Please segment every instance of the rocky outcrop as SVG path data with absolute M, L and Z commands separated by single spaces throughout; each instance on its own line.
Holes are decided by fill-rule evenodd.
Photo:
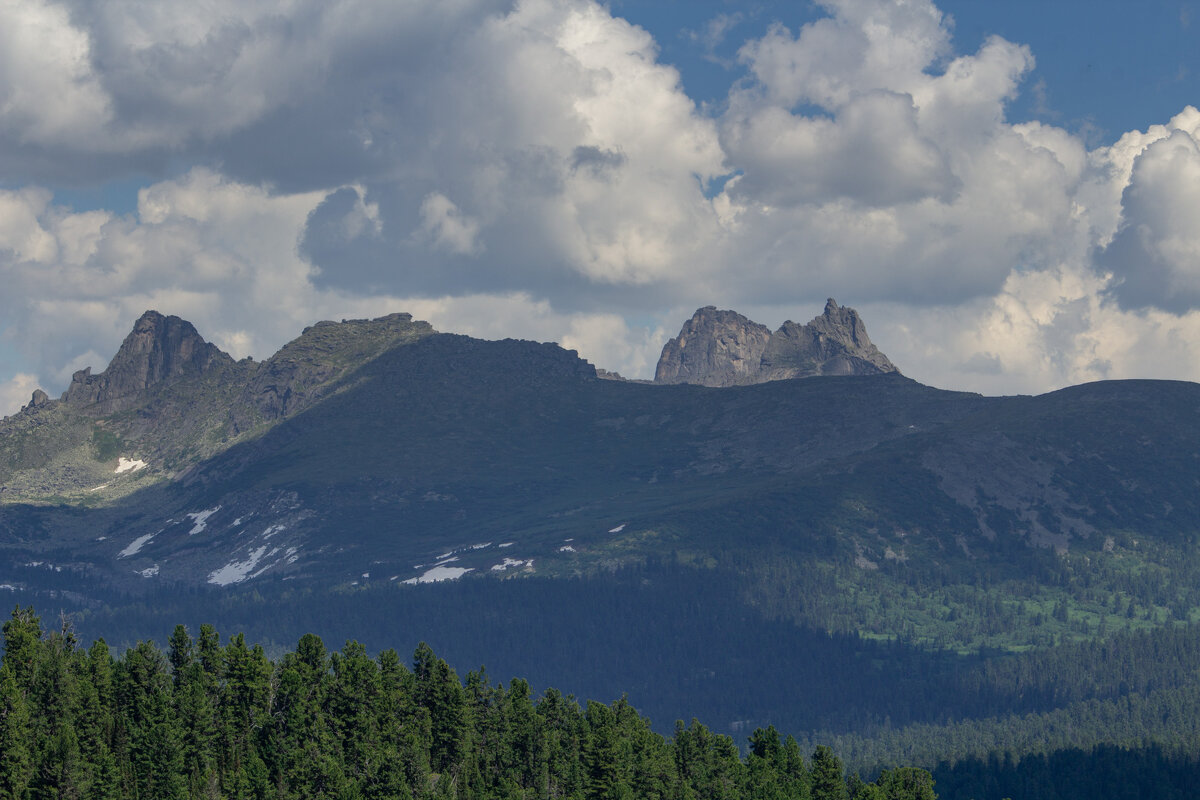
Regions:
M 656 369 L 654 382 L 668 384 L 692 383 L 718 387 L 756 383 L 760 380 L 761 360 L 772 334 L 768 328 L 733 311 L 708 306 L 698 310 L 684 325 L 678 337 L 671 339 L 664 347 Z
M 50 401 L 49 397 L 44 390 L 38 388 L 32 393 L 31 402 L 21 410 L 30 410 L 40 408 L 46 406 Z
M 410 313 L 394 313 L 381 318 L 316 322 L 261 365 L 241 394 L 232 413 L 235 431 L 241 431 L 297 413 L 336 389 L 339 380 L 389 349 L 437 333 L 429 323 L 413 319 Z
M 75 373 L 70 386 L 61 398 L 65 403 L 98 416 L 106 416 L 138 406 L 144 399 L 145 392 L 155 386 L 170 383 L 185 377 L 198 375 L 216 367 L 234 363 L 232 358 L 201 337 L 192 324 L 176 316 L 165 316 L 155 311 L 147 311 L 139 318 L 104 372 L 93 376 L 90 367 Z
M 666 384 L 689 383 L 715 387 L 751 384 L 784 379 L 825 375 L 865 375 L 899 371 L 871 342 L 862 319 L 854 309 L 840 306 L 831 298 L 827 302 L 823 313 L 804 326 L 788 320 L 775 332 L 732 311 L 722 311 L 710 306 L 698 310 L 684 326 L 679 336 L 669 341 L 664 348 L 656 370 L 655 382 Z

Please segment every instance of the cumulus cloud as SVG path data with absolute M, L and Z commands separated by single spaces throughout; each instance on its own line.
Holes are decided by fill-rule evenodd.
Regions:
M 18 373 L 9 379 L 0 383 L 0 417 L 5 416 L 21 408 L 30 402 L 33 392 L 40 387 L 37 376 L 29 373 Z
M 771 284 L 834 286 L 863 302 L 897 297 L 915 304 L 956 303 L 997 292 L 1014 266 L 1048 267 L 1055 242 L 1073 235 L 1070 194 L 1079 177 L 1082 147 L 1071 147 L 1069 135 L 1044 126 L 1024 129 L 1006 123 L 1002 109 L 1033 62 L 1028 49 L 993 37 L 975 54 L 950 58 L 948 28 L 940 12 L 929 2 L 883 3 L 852 0 L 826 3 L 832 17 L 807 25 L 795 35 L 779 25 L 743 47 L 741 57 L 757 79 L 734 90 L 721 135 L 728 157 L 744 174 L 727 185 L 727 216 L 740 226 L 735 246 L 762 267 L 759 294 Z
M 922 381 L 994 394 L 1037 393 L 1071 384 L 1115 378 L 1160 378 L 1197 380 L 1195 365 L 1200 354 L 1200 313 L 1193 311 L 1181 315 L 1155 309 L 1126 310 L 1104 298 L 1106 279 L 1086 269 L 1013 274 L 996 297 L 978 300 L 962 307 L 929 309 L 916 316 L 910 309 L 868 306 L 865 310 L 872 315 L 872 338 L 891 340 L 889 355 L 901 363 L 906 374 Z
M 443 194 L 435 192 L 426 196 L 420 207 L 421 229 L 432 241 L 435 247 L 442 248 L 457 255 L 479 255 L 484 249 L 478 240 L 479 222 L 462 214 L 459 208 Z
M 737 195 L 772 207 L 825 202 L 846 199 L 877 208 L 933 197 L 949 201 L 958 185 L 944 154 L 920 131 L 911 96 L 876 90 L 860 95 L 843 107 L 837 118 L 796 115 L 779 106 L 768 106 L 730 122 L 724 141 L 746 176 L 736 184 Z
M 1122 193 L 1120 222 L 1115 234 L 1099 258 L 1099 264 L 1113 273 L 1115 279 L 1112 289 L 1123 308 L 1153 307 L 1182 314 L 1200 306 L 1200 111 L 1190 107 L 1172 120 L 1165 135 L 1145 144 L 1133 159 L 1129 169 L 1129 180 Z
M 60 145 L 71 141 L 83 131 L 93 131 L 107 124 L 112 118 L 111 99 L 100 84 L 92 68 L 92 52 L 89 34 L 72 24 L 68 10 L 60 5 L 42 0 L 0 4 L 0 131 L 20 142 Z
M 1086 379 L 1147 374 L 1162 352 L 1162 365 L 1199 364 L 1193 345 L 1200 291 L 1200 112 L 1193 110 L 1089 152 L 1079 136 L 1044 122 L 1010 123 L 1005 113 L 1035 61 L 1022 44 L 991 37 L 974 52 L 957 52 L 948 19 L 928 0 L 826 0 L 825 17 L 800 28 L 760 27 L 738 52 L 739 77 L 722 106 L 699 110 L 649 34 L 593 0 L 450 0 L 379 5 L 366 0 L 168 4 L 131 0 L 22 0 L 0 6 L 0 169 L 12 188 L 0 191 L 0 305 L 8 339 L 45 380 L 61 383 L 76 366 L 102 367 L 136 316 L 149 307 L 187 317 L 232 354 L 264 356 L 312 320 L 409 311 L 448 331 L 562 341 L 603 367 L 648 377 L 662 341 L 700 304 L 731 306 L 771 323 L 811 316 L 829 294 L 864 311 L 874 339 L 908 374 L 936 384 L 992 391 L 1038 390 Z M 64 209 L 45 187 L 133 173 L 154 175 L 131 214 Z M 712 21 L 707 42 L 751 29 L 734 14 Z

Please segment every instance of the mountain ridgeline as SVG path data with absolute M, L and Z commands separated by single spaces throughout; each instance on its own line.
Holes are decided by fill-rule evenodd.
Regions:
M 189 322 L 147 311 L 103 373 L 81 371 L 58 402 L 41 396 L 0 425 L 0 544 L 16 566 L 41 561 L 132 592 L 165 582 L 226 586 L 270 576 L 329 585 L 356 580 L 423 581 L 467 575 L 572 575 L 668 553 L 700 565 L 771 557 L 777 566 L 815 556 L 854 565 L 858 572 L 960 570 L 1022 573 L 1013 554 L 1023 550 L 1138 557 L 1189 541 L 1200 505 L 1192 486 L 1199 440 L 1194 383 L 1102 382 L 1037 397 L 995 398 L 931 389 L 904 378 L 869 341 L 858 313 L 830 301 L 822 315 L 803 327 L 788 322 L 772 335 L 733 313 L 701 309 L 665 348 L 658 372 L 660 385 L 599 380 L 593 366 L 555 345 L 513 341 L 490 342 L 437 332 L 407 315 L 315 324 L 265 362 L 235 361 L 202 339 Z M 781 587 L 760 581 L 761 602 L 778 606 Z M 713 392 L 692 384 L 750 383 Z
M 1075 726 L 1087 736 L 1059 743 L 1079 750 L 1138 741 L 1168 746 L 1191 705 L 1200 612 L 1200 385 L 1176 381 L 1113 381 L 1078 386 L 1035 397 L 987 397 L 926 387 L 903 376 L 870 341 L 858 313 L 831 300 L 816 320 L 771 331 L 730 311 L 702 308 L 664 348 L 655 382 L 603 380 L 592 365 L 556 345 L 443 334 L 407 315 L 317 323 L 265 361 L 235 360 L 212 346 L 187 321 L 147 311 L 103 373 L 80 372 L 57 401 L 40 389 L 22 411 L 0 422 L 0 593 L 75 614 L 79 631 L 121 643 L 170 635 L 169 619 L 212 622 L 282 644 L 312 630 L 328 638 L 359 637 L 378 649 L 429 641 L 458 664 L 487 664 L 590 697 L 626 692 L 657 720 L 695 715 L 736 736 L 770 723 L 795 734 L 839 736 L 858 767 L 938 763 L 930 743 L 954 736 L 960 759 L 987 758 L 995 740 L 978 732 L 1020 725 L 1030 741 L 1052 741 L 1061 714 L 1125 722 Z M 1120 668 L 1096 647 L 1130 641 Z

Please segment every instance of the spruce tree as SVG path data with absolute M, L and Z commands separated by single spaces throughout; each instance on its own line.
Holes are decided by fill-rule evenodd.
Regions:
M 820 745 L 816 749 L 813 755 L 811 772 L 812 784 L 812 800 L 848 800 L 848 791 L 844 775 L 844 768 L 841 761 L 828 746 Z
M 29 784 L 32 762 L 29 746 L 32 732 L 29 713 L 25 698 L 17 682 L 14 671 L 6 657 L 0 667 L 0 799 L 23 798 Z

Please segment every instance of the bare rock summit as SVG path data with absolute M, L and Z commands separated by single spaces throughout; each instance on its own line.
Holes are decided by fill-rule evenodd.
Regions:
M 862 319 L 854 309 L 840 306 L 831 298 L 827 302 L 823 313 L 803 326 L 789 320 L 773 333 L 766 327 L 735 312 L 709 306 L 699 309 L 684 325 L 679 335 L 665 345 L 656 370 L 655 383 L 666 384 L 691 383 L 713 387 L 745 385 L 792 378 L 826 375 L 867 375 L 899 371 L 871 342 Z
M 666 342 L 655 372 L 655 383 L 694 383 L 716 387 L 757 383 L 761 365 L 761 359 L 772 336 L 770 329 L 731 310 L 719 310 L 711 305 L 700 309 L 685 323 L 678 337 Z
M 92 375 L 90 367 L 76 372 L 62 400 L 91 414 L 105 416 L 135 407 L 142 401 L 144 392 L 152 387 L 205 372 L 215 367 L 233 363 L 233 359 L 214 345 L 204 340 L 191 323 L 176 316 L 165 316 L 151 309 L 140 317 L 103 373 Z

